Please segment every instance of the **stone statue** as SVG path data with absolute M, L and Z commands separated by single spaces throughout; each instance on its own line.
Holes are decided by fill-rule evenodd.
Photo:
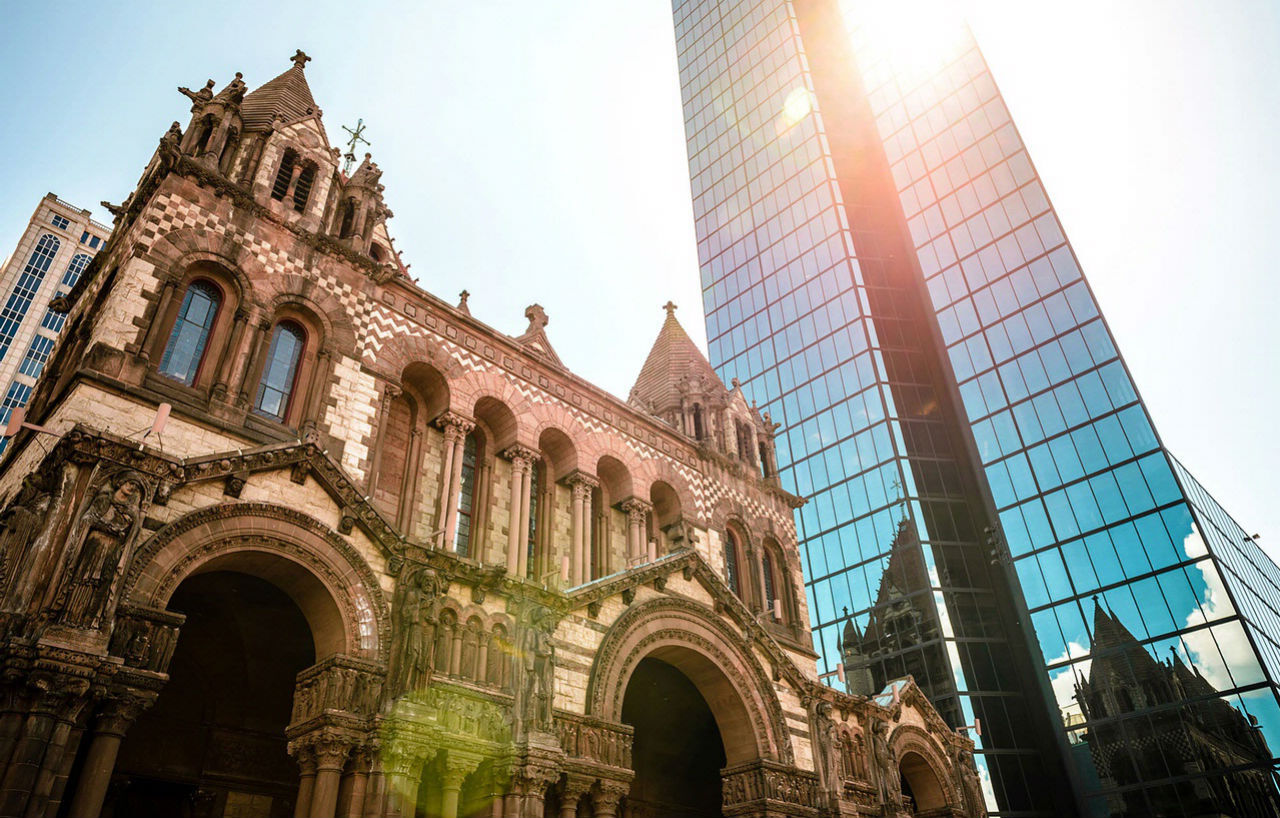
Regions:
M 440 592 L 438 579 L 434 571 L 424 568 L 411 572 L 400 584 L 394 606 L 394 665 L 389 687 L 393 697 L 415 689 L 430 674 L 436 642 L 434 607 L 435 596 Z
M 954 767 L 959 773 L 960 782 L 970 816 L 984 816 L 986 812 L 986 805 L 978 775 L 972 754 L 967 752 L 960 746 L 952 746 L 950 750 Z
M 870 745 L 870 768 L 875 777 L 880 801 L 883 805 L 896 808 L 901 801 L 901 789 L 900 774 L 895 760 L 888 744 L 888 728 L 886 722 L 878 720 L 873 723 Z
M 39 539 L 47 524 L 57 484 L 56 472 L 43 468 L 25 477 L 13 501 L 0 517 L 0 588 L 4 589 L 4 609 L 17 612 L 25 611 L 34 586 L 45 581 L 47 543 Z
M 70 626 L 96 628 L 109 601 L 126 548 L 139 528 L 142 520 L 142 506 L 146 492 L 146 484 L 140 475 L 132 471 L 123 471 L 102 485 L 82 513 L 79 523 L 80 541 L 58 602 L 57 621 Z
M 178 88 L 179 92 L 191 99 L 193 103 L 192 111 L 195 112 L 199 107 L 213 99 L 213 88 L 216 82 L 212 79 L 209 79 L 204 87 L 197 91 L 192 92 L 189 88 L 183 87 Z
M 516 692 L 516 716 L 526 731 L 552 732 L 553 726 L 554 648 L 551 639 L 551 633 L 554 629 L 554 614 L 547 608 L 537 607 L 534 612 L 528 625 L 522 629 L 519 656 L 523 673 Z
M 830 802 L 834 805 L 840 789 L 839 751 L 840 737 L 832 713 L 832 706 L 830 702 L 820 701 L 815 709 L 814 726 L 815 747 L 815 764 L 824 790 L 829 796 Z

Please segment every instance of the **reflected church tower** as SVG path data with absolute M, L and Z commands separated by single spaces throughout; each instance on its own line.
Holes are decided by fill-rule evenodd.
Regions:
M 930 670 L 944 661 L 941 624 L 934 601 L 921 543 L 914 524 L 905 515 L 899 522 L 874 604 L 870 610 L 865 629 L 860 629 L 854 617 L 847 619 L 842 635 L 840 647 L 849 692 L 870 697 L 884 688 L 889 681 L 910 675 L 939 702 L 940 711 L 949 720 L 958 715 L 942 705 L 939 695 L 954 691 L 949 679 L 931 677 Z
M 1272 754 L 1253 716 L 1246 716 L 1226 701 L 1194 665 L 1190 668 L 1176 651 L 1164 662 L 1151 655 L 1116 617 L 1105 609 L 1096 598 L 1089 678 L 1077 677 L 1075 696 L 1090 727 L 1083 736 L 1104 787 L 1124 787 L 1159 778 L 1254 765 L 1253 769 L 1158 788 L 1117 793 L 1108 799 L 1108 816 L 1169 815 L 1209 815 L 1236 818 L 1263 818 L 1280 815 L 1280 791 L 1275 774 L 1270 770 Z

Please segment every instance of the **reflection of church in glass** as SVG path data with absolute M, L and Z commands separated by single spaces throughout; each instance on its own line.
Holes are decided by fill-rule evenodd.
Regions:
M 1253 769 L 1156 788 L 1117 793 L 1109 798 L 1111 816 L 1209 815 L 1236 818 L 1272 818 L 1280 814 L 1280 790 L 1271 768 L 1272 753 L 1255 722 L 1221 698 L 1213 685 L 1194 666 L 1189 667 L 1175 651 L 1169 660 L 1161 661 L 1149 654 L 1126 627 L 1096 601 L 1091 664 L 1087 680 L 1077 676 L 1076 697 L 1090 726 L 1084 735 L 1097 773 L 1106 788 L 1123 787 L 1156 779 L 1254 765 Z
M 938 677 L 937 669 L 947 667 L 942 640 L 942 633 L 920 542 L 914 525 L 905 516 L 899 523 L 865 630 L 861 632 L 853 616 L 846 620 L 840 646 L 849 693 L 870 696 L 884 689 L 890 680 L 912 676 L 938 705 L 944 717 L 951 720 L 945 704 L 955 700 L 941 697 L 953 690 L 950 678 Z

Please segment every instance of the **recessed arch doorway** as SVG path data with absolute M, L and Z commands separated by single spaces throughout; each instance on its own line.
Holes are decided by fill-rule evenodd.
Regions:
M 212 570 L 195 574 L 180 582 L 169 601 L 169 609 L 186 615 L 169 668 L 170 678 L 151 709 L 143 713 L 125 735 L 104 815 L 137 818 L 233 814 L 258 815 L 268 818 L 292 815 L 299 782 L 299 769 L 288 753 L 285 731 L 291 716 L 296 675 L 316 662 L 316 641 L 304 612 L 289 594 L 267 579 L 237 570 Z
M 695 682 L 675 666 L 651 655 L 640 661 L 628 681 L 622 709 L 622 720 L 635 728 L 632 756 L 635 775 L 627 799 L 627 818 L 717 818 L 722 815 L 721 770 L 726 762 L 726 750 L 716 718 Z

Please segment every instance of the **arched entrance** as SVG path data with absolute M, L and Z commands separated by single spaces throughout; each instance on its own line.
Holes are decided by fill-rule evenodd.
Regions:
M 711 818 L 722 815 L 721 770 L 726 760 L 724 744 L 714 715 L 695 683 L 673 665 L 649 656 L 637 665 L 627 685 L 622 708 L 622 721 L 635 727 L 632 758 L 635 774 L 627 800 L 627 818 Z
M 170 678 L 153 707 L 142 714 L 124 738 L 104 815 L 134 818 L 215 815 L 241 815 L 268 818 L 292 815 L 300 770 L 287 752 L 285 729 L 290 721 L 296 674 L 315 663 L 317 649 L 309 623 L 298 605 L 281 587 L 258 576 L 231 570 L 215 570 L 188 577 L 178 585 L 167 607 L 186 616 L 169 669 Z
M 906 802 L 914 807 L 913 814 L 926 814 L 930 811 L 947 807 L 947 797 L 937 774 L 926 758 L 917 752 L 909 751 L 902 754 L 899 763 L 902 794 L 911 800 Z

